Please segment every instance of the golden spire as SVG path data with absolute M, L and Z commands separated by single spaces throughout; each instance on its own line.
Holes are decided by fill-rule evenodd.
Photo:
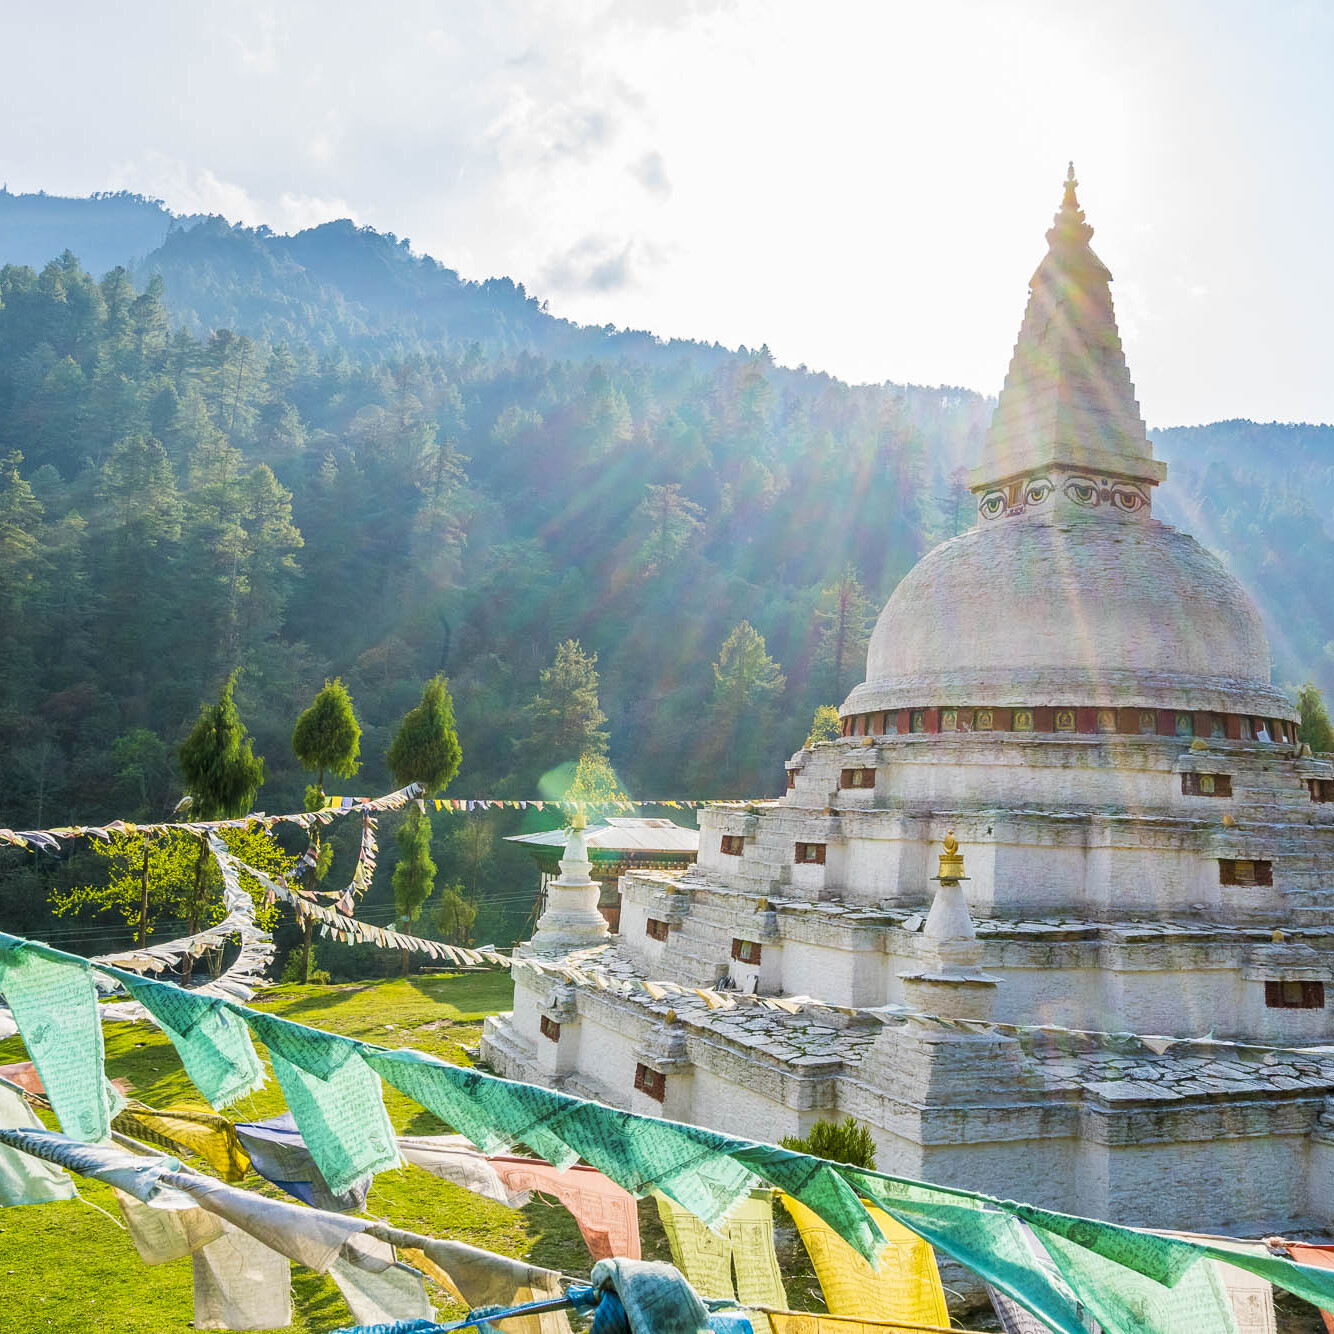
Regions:
M 959 846 L 953 832 L 949 830 L 943 841 L 943 851 L 939 856 L 939 868 L 938 879 L 943 882 L 965 879 L 963 857 L 959 852 Z
M 587 821 L 582 806 L 577 806 L 569 825 L 570 830 L 584 830 L 587 826 Z

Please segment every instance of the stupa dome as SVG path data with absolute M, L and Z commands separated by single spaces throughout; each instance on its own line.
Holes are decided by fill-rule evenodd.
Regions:
M 1115 322 L 1108 270 L 1090 247 L 1093 230 L 1079 206 L 1072 163 L 1044 257 L 1033 275 L 1018 340 L 970 488 L 978 498 L 978 526 L 929 552 L 897 587 L 880 616 L 869 645 L 867 676 L 843 704 L 842 715 L 871 715 L 867 730 L 893 730 L 881 711 L 952 709 L 943 730 L 972 726 L 959 710 L 979 710 L 989 728 L 1006 725 L 992 710 L 1017 710 L 1014 728 L 1044 730 L 1033 710 L 1057 709 L 1056 730 L 1135 731 L 1195 728 L 1193 713 L 1232 715 L 1199 719 L 1214 735 L 1251 736 L 1250 721 L 1296 718 L 1291 701 L 1271 686 L 1269 646 L 1255 604 L 1219 561 L 1190 537 L 1151 518 L 1153 489 L 1166 478 L 1166 465 L 1153 457 Z M 1094 710 L 1138 709 L 1146 716 L 1094 715 Z M 1181 711 L 1183 720 L 1159 718 L 1148 710 Z
M 903 708 L 1087 706 L 1191 709 L 1287 718 L 1296 717 L 1289 699 L 1269 684 L 1269 647 L 1258 610 L 1246 592 L 1216 557 L 1187 535 L 1155 520 L 1120 519 L 1092 513 L 1047 520 L 1020 518 L 982 525 L 933 549 L 900 582 L 879 617 L 869 645 L 866 680 L 852 692 L 842 711 L 856 714 Z

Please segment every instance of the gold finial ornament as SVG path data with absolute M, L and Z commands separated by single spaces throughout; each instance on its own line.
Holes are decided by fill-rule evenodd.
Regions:
M 1192 741 L 1190 745 L 1190 750 L 1194 752 L 1204 752 L 1208 750 L 1208 745 L 1204 738 L 1197 736 Z
M 1273 943 L 1281 943 L 1285 938 L 1283 931 L 1280 929 L 1276 928 L 1273 929 L 1271 939 Z
M 964 874 L 964 858 L 959 852 L 959 846 L 953 832 L 949 830 L 943 841 L 943 850 L 939 857 L 939 867 L 938 880 L 943 881 L 956 881 L 966 878 Z
M 587 819 L 581 806 L 577 807 L 570 822 L 569 828 L 576 831 L 585 829 L 587 826 Z
M 1231 814 L 1224 814 L 1222 821 L 1224 828 L 1236 828 L 1236 820 Z

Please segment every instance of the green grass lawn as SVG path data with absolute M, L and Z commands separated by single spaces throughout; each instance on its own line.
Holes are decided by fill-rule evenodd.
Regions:
M 71 1334 L 178 1334 L 192 1329 L 192 1273 L 189 1259 L 153 1267 L 143 1265 L 122 1226 L 110 1188 L 79 1179 L 81 1200 L 0 1210 L 0 1331 L 59 1331 Z M 513 990 L 506 972 L 486 972 L 338 986 L 279 986 L 265 991 L 254 1005 L 311 1026 L 389 1046 L 412 1046 L 457 1063 L 468 1063 L 465 1047 L 476 1047 L 484 1017 L 509 1006 Z M 369 1194 L 366 1213 L 411 1230 L 454 1239 L 586 1278 L 591 1261 L 572 1217 L 560 1204 L 535 1199 L 522 1210 L 511 1210 L 411 1167 L 378 1175 Z M 166 1038 L 150 1024 L 105 1025 L 108 1076 L 127 1080 L 135 1097 L 156 1108 L 176 1103 L 204 1106 Z M 352 1322 L 333 1281 L 297 1266 L 294 1270 L 292 1330 L 317 1334 Z M 448 1131 L 433 1115 L 385 1085 L 386 1108 L 401 1133 L 434 1134 Z M 285 1110 L 280 1090 L 272 1077 L 266 1088 L 228 1109 L 234 1121 L 260 1119 Z M 651 1202 L 639 1207 L 646 1258 L 670 1258 Z M 0 1064 L 26 1059 L 18 1038 L 0 1044 Z M 243 1185 L 279 1194 L 253 1174 Z M 443 1314 L 461 1315 L 433 1290 Z

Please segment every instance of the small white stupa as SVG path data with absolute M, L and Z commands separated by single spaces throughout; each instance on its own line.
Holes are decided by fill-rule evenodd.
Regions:
M 554 948 L 569 949 L 598 944 L 607 939 L 610 933 L 607 921 L 599 909 L 600 885 L 590 876 L 591 862 L 586 843 L 586 819 L 580 810 L 573 817 L 560 866 L 561 875 L 548 885 L 546 907 L 537 922 L 534 935 L 520 952 L 545 952 Z

